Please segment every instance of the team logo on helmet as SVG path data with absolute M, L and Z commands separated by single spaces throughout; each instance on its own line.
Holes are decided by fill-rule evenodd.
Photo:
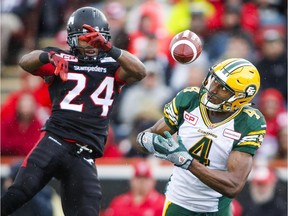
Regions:
M 247 96 L 250 97 L 254 95 L 257 91 L 256 86 L 255 85 L 251 85 L 247 87 L 245 91 Z
M 72 17 L 71 15 L 67 23 L 68 26 L 72 24 L 73 26 L 74 22 L 74 18 L 75 18 L 72 14 Z

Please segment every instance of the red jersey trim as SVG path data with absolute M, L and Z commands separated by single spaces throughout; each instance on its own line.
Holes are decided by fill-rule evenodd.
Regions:
M 118 87 L 118 92 L 120 93 L 121 92 L 121 88 L 125 85 L 127 84 L 127 82 L 123 80 L 122 81 L 119 77 L 119 74 L 118 74 L 120 70 L 120 66 L 116 71 L 115 76 L 116 83 Z
M 46 64 L 45 64 L 37 69 L 38 70 L 33 71 L 32 74 L 38 76 L 49 76 L 54 75 L 55 67 L 55 66 L 50 63 Z

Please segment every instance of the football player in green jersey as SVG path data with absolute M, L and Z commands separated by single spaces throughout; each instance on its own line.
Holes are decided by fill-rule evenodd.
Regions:
M 260 87 L 260 78 L 259 73 L 255 66 L 247 60 L 239 58 L 233 58 L 224 61 L 212 67 L 209 72 L 200 89 L 196 87 L 188 87 L 179 92 L 171 102 L 164 106 L 164 117 L 153 126 L 138 135 L 137 140 L 139 144 L 139 148 L 147 152 L 153 153 L 156 157 L 167 160 L 175 164 L 172 175 L 167 186 L 166 201 L 163 211 L 163 216 L 172 216 L 216 215 L 227 216 L 232 214 L 230 208 L 231 199 L 237 195 L 242 189 L 252 168 L 253 156 L 262 143 L 266 130 L 266 123 L 262 114 L 256 109 L 251 107 L 251 102 Z M 177 141 L 171 136 L 177 132 Z

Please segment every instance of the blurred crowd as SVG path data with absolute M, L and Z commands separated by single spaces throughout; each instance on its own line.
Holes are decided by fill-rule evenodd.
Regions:
M 259 161 L 268 161 L 272 159 L 287 160 L 287 23 L 287 0 L 151 0 L 133 1 L 61 0 L 1 0 L 1 66 L 4 71 L 6 66 L 16 65 L 23 53 L 46 46 L 54 46 L 68 49 L 66 42 L 66 23 L 69 16 L 75 9 L 84 6 L 93 6 L 102 10 L 107 17 L 110 26 L 113 44 L 118 47 L 129 51 L 139 57 L 147 67 L 148 73 L 144 80 L 129 87 L 123 88 L 123 93 L 116 102 L 110 127 L 104 157 L 128 158 L 135 157 L 146 158 L 150 156 L 142 154 L 134 149 L 137 134 L 144 129 L 153 125 L 161 115 L 164 104 L 174 97 L 178 91 L 187 86 L 200 86 L 210 67 L 223 59 L 235 57 L 245 58 L 255 64 L 261 74 L 261 85 L 260 92 L 253 103 L 265 116 L 267 123 L 267 134 L 263 143 L 256 156 Z M 39 138 L 41 127 L 47 119 L 51 110 L 47 87 L 41 79 L 21 71 L 21 85 L 20 90 L 11 93 L 1 105 L 1 155 L 18 156 L 26 156 Z M 177 33 L 188 28 L 200 37 L 203 44 L 203 52 L 197 60 L 189 65 L 182 65 L 174 61 L 169 52 L 169 44 L 172 37 Z

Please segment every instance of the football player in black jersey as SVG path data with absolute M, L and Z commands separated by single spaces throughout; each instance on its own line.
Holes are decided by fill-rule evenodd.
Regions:
M 120 92 L 122 86 L 144 79 L 146 72 L 145 67 L 139 59 L 130 53 L 113 46 L 109 41 L 110 37 L 109 28 L 106 18 L 101 11 L 92 7 L 83 7 L 73 12 L 67 23 L 67 42 L 71 49 L 67 51 L 52 47 L 48 47 L 42 50 L 36 50 L 23 56 L 19 63 L 23 69 L 34 75 L 43 77 L 45 81 L 49 83 L 49 93 L 53 104 L 52 114 L 43 127 L 41 139 L 25 159 L 15 181 L 1 200 L 1 216 L 9 215 L 28 201 L 54 177 L 60 180 L 61 187 L 61 198 L 64 214 L 70 216 L 95 216 L 99 214 L 99 207 L 102 194 L 96 168 L 94 163 L 95 158 L 102 157 L 107 135 L 109 120 L 114 101 Z

